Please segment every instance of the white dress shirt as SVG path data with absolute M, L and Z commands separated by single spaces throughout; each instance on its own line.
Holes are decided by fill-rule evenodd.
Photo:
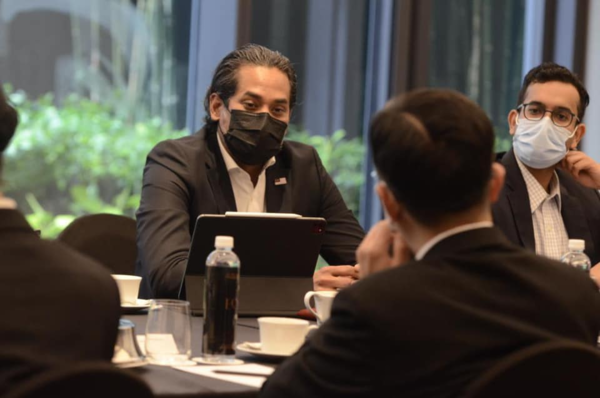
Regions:
M 228 152 L 221 141 L 221 136 L 218 134 L 218 139 L 219 147 L 231 181 L 237 209 L 238 212 L 266 212 L 265 193 L 266 181 L 265 170 L 276 163 L 275 157 L 271 157 L 264 166 L 258 178 L 256 186 L 253 185 L 250 175 L 238 165 Z
M 550 258 L 558 260 L 568 251 L 568 237 L 561 213 L 560 183 L 555 171 L 549 185 L 549 194 L 517 157 L 516 159 L 526 184 L 530 203 L 535 241 L 536 254 L 543 255 Z
M 417 252 L 415 255 L 415 260 L 421 260 L 427 253 L 432 248 L 438 243 L 443 240 L 451 236 L 464 232 L 471 230 L 483 228 L 489 228 L 493 227 L 493 222 L 489 221 L 480 221 L 482 222 L 471 223 L 462 225 L 445 231 L 437 235 L 424 244 Z

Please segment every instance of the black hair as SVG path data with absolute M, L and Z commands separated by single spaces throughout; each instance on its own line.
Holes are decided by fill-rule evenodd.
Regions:
M 577 111 L 579 119 L 583 120 L 587 106 L 589 105 L 590 99 L 589 95 L 578 76 L 565 67 L 552 62 L 545 62 L 540 65 L 530 70 L 525 77 L 521 88 L 518 95 L 518 100 L 517 107 L 524 102 L 527 90 L 531 84 L 538 83 L 544 83 L 556 81 L 567 83 L 573 85 L 577 90 L 579 94 L 580 100 L 578 104 Z
M 432 226 L 440 222 L 443 217 L 465 211 L 481 203 L 484 199 L 491 174 L 491 166 L 493 157 L 494 135 L 492 124 L 483 110 L 462 94 L 451 90 L 421 89 L 404 95 L 392 100 L 373 119 L 370 126 L 370 139 L 374 161 L 378 174 L 386 183 L 398 202 L 402 203 L 413 217 L 424 225 Z
M 277 68 L 287 76 L 290 83 L 290 109 L 292 109 L 296 102 L 297 88 L 297 78 L 296 73 L 289 59 L 280 53 L 256 44 L 248 44 L 228 54 L 220 63 L 216 69 L 210 86 L 207 91 L 204 102 L 205 111 L 206 113 L 205 122 L 209 131 L 216 131 L 217 121 L 213 120 L 210 115 L 210 97 L 213 93 L 217 93 L 223 102 L 228 106 L 228 100 L 234 95 L 237 90 L 237 72 L 241 66 L 248 65 L 271 67 Z
M 18 123 L 18 115 L 16 111 L 9 102 L 2 88 L 2 84 L 0 84 L 0 173 L 2 168 L 2 154 L 8 145 L 16 130 Z

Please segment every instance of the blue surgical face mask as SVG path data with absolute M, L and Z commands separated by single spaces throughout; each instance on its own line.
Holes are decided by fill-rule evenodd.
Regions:
M 567 152 L 566 141 L 574 135 L 577 128 L 572 132 L 566 128 L 557 126 L 553 123 L 550 117 L 544 117 L 538 121 L 532 121 L 524 118 L 520 120 L 517 115 L 516 127 L 516 131 L 513 138 L 513 147 L 516 155 L 522 163 L 530 167 L 536 169 L 544 169 L 555 165 L 561 161 L 565 156 Z

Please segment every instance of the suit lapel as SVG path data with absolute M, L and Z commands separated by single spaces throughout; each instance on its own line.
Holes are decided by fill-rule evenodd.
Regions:
M 227 211 L 237 211 L 234 194 L 228 172 L 218 146 L 217 138 L 217 134 L 210 134 L 207 138 L 207 154 L 206 159 L 207 175 L 218 210 L 219 214 L 223 214 Z
M 569 239 L 581 239 L 585 240 L 585 251 L 589 253 L 595 252 L 593 241 L 590 231 L 587 224 L 587 219 L 580 201 L 575 195 L 571 195 L 569 191 L 563 174 L 559 171 L 559 175 L 561 198 L 561 213 L 567 233 Z
M 267 212 L 292 212 L 292 210 L 288 203 L 283 204 L 284 195 L 290 184 L 290 169 L 283 166 L 283 162 L 280 156 L 278 156 L 277 161 L 274 165 L 266 170 L 266 181 L 265 196 Z
M 526 248 L 535 252 L 535 240 L 531 210 L 530 201 L 528 194 L 527 187 L 517 163 L 513 150 L 511 149 L 503 159 L 503 163 L 506 169 L 506 196 L 508 203 L 511 208 L 514 222 L 522 245 Z

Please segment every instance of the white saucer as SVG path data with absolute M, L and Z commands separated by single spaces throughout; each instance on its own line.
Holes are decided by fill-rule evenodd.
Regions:
M 240 365 L 244 364 L 244 361 L 239 359 L 235 359 L 231 362 L 217 363 L 209 361 L 201 357 L 193 357 L 192 360 L 200 364 L 207 365 L 221 366 L 222 365 Z
M 131 360 L 133 361 L 115 362 L 113 360 L 113 365 L 120 368 L 131 368 L 143 366 L 147 365 L 149 362 L 144 358 L 139 358 L 141 359 Z
M 137 299 L 136 304 L 121 304 L 121 308 L 126 309 L 135 310 L 139 310 L 149 308 L 151 303 L 151 300 Z
M 285 354 L 281 353 L 267 352 L 263 351 L 261 347 L 261 343 L 249 342 L 244 342 L 236 346 L 236 350 L 258 356 L 262 357 L 275 358 L 283 358 L 291 356 L 293 354 Z
M 166 362 L 166 363 L 154 361 L 151 358 L 147 360 L 149 364 L 158 366 L 171 367 L 180 367 L 197 366 L 196 362 L 192 360 L 187 360 L 183 362 L 175 363 L 170 363 Z

